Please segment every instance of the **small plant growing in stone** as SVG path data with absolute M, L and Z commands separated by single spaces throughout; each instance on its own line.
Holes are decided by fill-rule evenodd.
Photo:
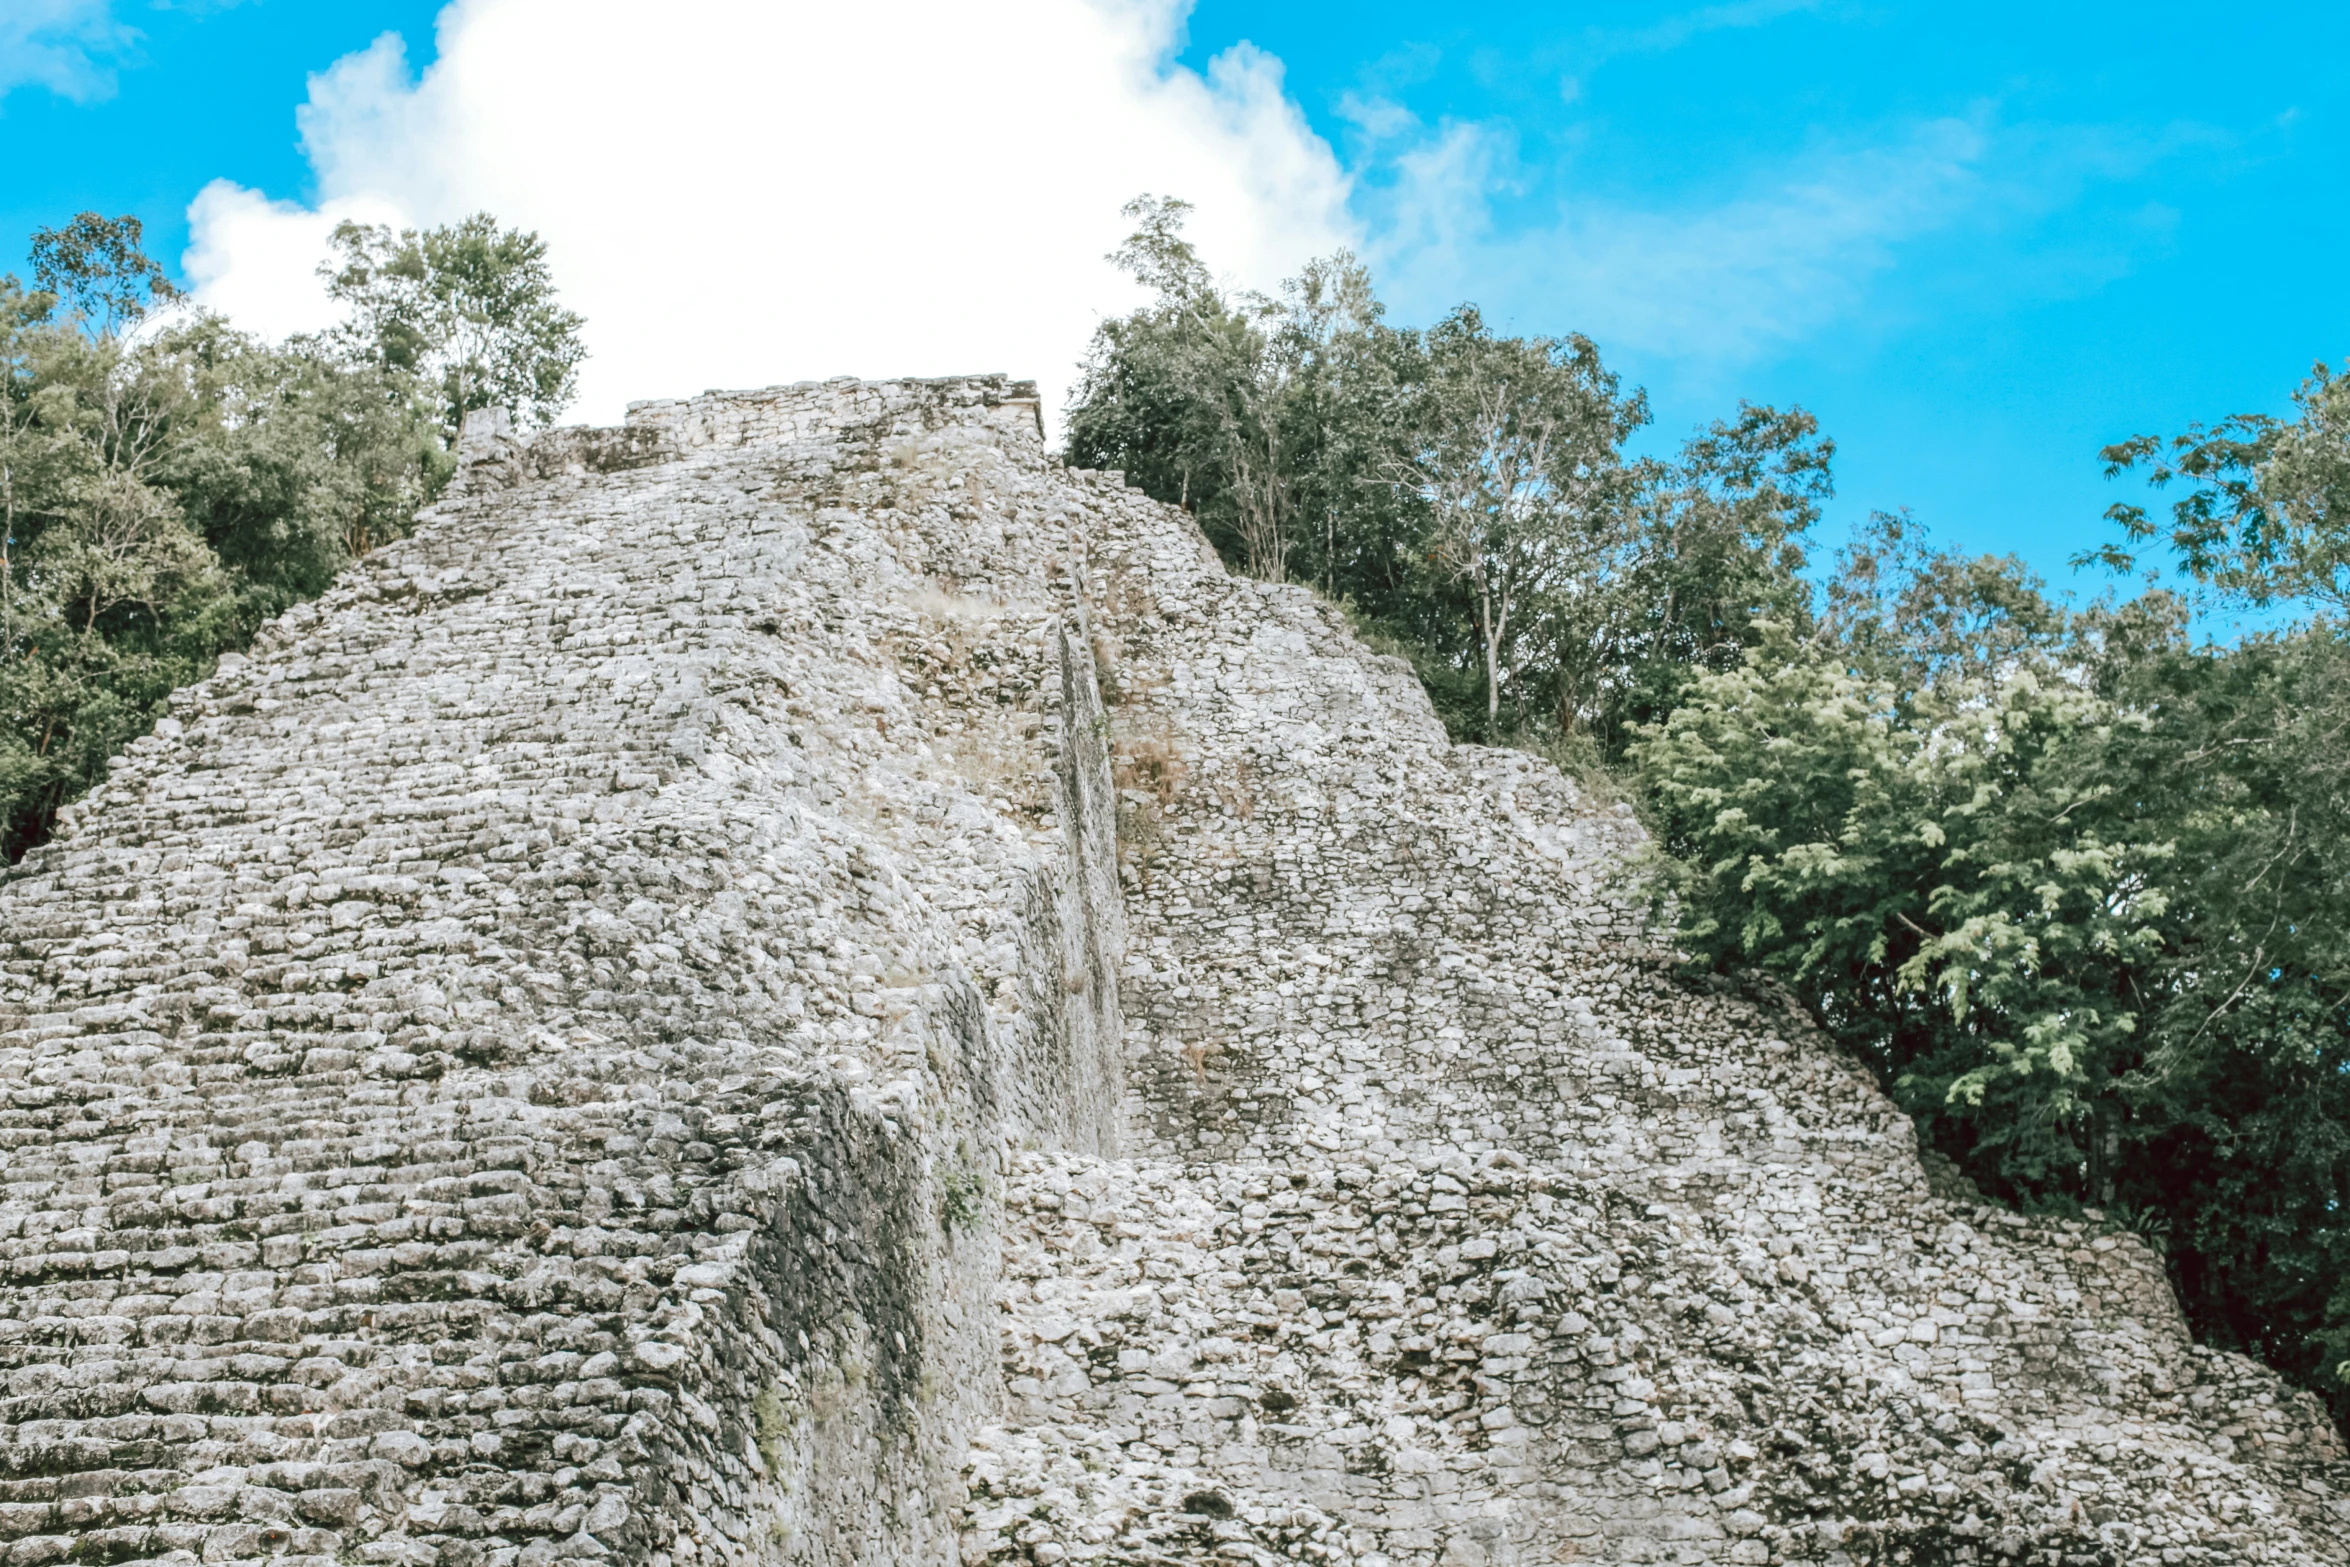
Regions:
M 1116 835 L 1121 866 L 1132 871 L 1141 885 L 1147 889 L 1150 883 L 1150 872 L 1159 857 L 1165 839 L 1156 810 L 1147 798 L 1134 791 L 1123 791 L 1120 797 L 1116 814 Z
M 770 1382 L 753 1400 L 752 1409 L 756 1446 L 770 1477 L 780 1482 L 785 1440 L 790 1422 L 786 1405 L 778 1387 Z
M 1204 1089 L 1207 1085 L 1206 1060 L 1214 1048 L 1212 1042 L 1203 1038 L 1187 1041 L 1182 1048 L 1182 1055 L 1193 1071 L 1198 1086 Z
M 849 1409 L 853 1401 L 853 1387 L 863 1378 L 850 1376 L 847 1364 L 818 1370 L 810 1381 L 808 1404 L 810 1415 L 819 1422 L 827 1422 Z
M 1166 734 L 1149 734 L 1120 741 L 1113 750 L 1112 776 L 1118 799 L 1116 821 L 1121 863 L 1133 869 L 1144 887 L 1165 843 L 1161 813 L 1173 803 L 1189 772 L 1184 758 Z
M 1132 790 L 1150 794 L 1162 808 L 1171 805 L 1187 777 L 1188 769 L 1184 758 L 1167 737 L 1152 735 L 1128 741 L 1118 747 L 1113 766 L 1114 783 L 1122 791 Z
M 1104 705 L 1117 706 L 1124 697 L 1119 672 L 1120 655 L 1122 651 L 1115 638 L 1105 631 L 1096 629 L 1091 640 L 1098 686 Z
M 977 1171 L 956 1169 L 948 1172 L 941 1183 L 941 1218 L 943 1228 L 950 1233 L 969 1227 L 980 1215 L 986 1194 L 986 1181 Z
M 1253 820 L 1255 800 L 1249 781 L 1250 771 L 1246 758 L 1235 758 L 1227 773 L 1217 779 L 1213 787 L 1218 800 L 1232 816 L 1241 821 Z

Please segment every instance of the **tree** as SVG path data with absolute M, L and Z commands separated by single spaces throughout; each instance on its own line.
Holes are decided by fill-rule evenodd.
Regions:
M 2350 867 L 2350 647 L 2321 625 L 2217 648 L 2191 645 L 2181 604 L 2164 593 L 2068 612 L 2014 561 L 1931 550 L 1910 520 L 1880 517 L 1843 556 L 1808 632 L 1776 624 L 1734 669 L 1699 673 L 1684 703 L 1634 747 L 1684 950 L 1708 968 L 1760 970 L 1780 980 L 1880 1078 L 1934 1146 L 1994 1197 L 2032 1207 L 2096 1206 L 2126 1219 L 2163 1249 L 2191 1321 L 2208 1340 L 2257 1354 L 2350 1413 L 2350 1393 L 2333 1373 L 2350 1341 L 2350 941 L 2333 915 Z
M 472 410 L 500 406 L 549 425 L 576 394 L 578 367 L 585 357 L 582 318 L 558 304 L 545 244 L 534 232 L 501 229 L 493 217 L 479 212 L 457 224 L 419 231 L 343 222 L 332 232 L 330 257 L 319 269 L 333 298 L 351 307 L 353 317 L 333 340 L 354 360 L 388 372 L 413 374 L 436 389 L 443 403 L 442 424 L 453 435 Z
M 1387 325 L 1368 270 L 1349 253 L 1311 260 L 1280 291 L 1273 351 L 1286 367 L 1286 394 L 1281 407 L 1297 531 L 1294 547 L 1304 558 L 1303 580 L 1319 581 L 1324 595 L 1383 619 L 1397 611 L 1418 519 L 1381 480 L 1385 466 L 1399 446 L 1413 389 L 1425 374 L 1420 338 Z
M 1182 432 L 1166 449 L 1174 469 L 1177 503 L 1209 515 L 1235 532 L 1248 573 L 1268 581 L 1285 580 L 1294 499 L 1282 408 L 1290 368 L 1275 346 L 1279 315 L 1272 302 L 1252 293 L 1227 294 L 1219 289 L 1182 232 L 1190 204 L 1171 198 L 1145 196 L 1122 209 L 1137 227 L 1109 259 L 1156 293 L 1151 306 L 1102 330 L 1079 402 L 1088 415 L 1072 435 L 1072 448 L 1123 446 L 1121 424 L 1143 423 Z M 1143 437 L 1143 463 L 1149 464 L 1150 436 Z
M 9 368 L 0 479 L 7 513 L 6 554 L 0 558 L 0 845 L 12 859 L 46 835 L 57 808 L 99 776 L 115 748 L 149 723 L 169 690 L 201 675 L 212 606 L 222 586 L 215 560 L 158 480 L 176 428 L 198 400 L 190 376 L 158 340 L 132 344 L 104 329 L 92 336 L 82 315 L 63 320 L 23 306 L 7 312 L 0 358 Z
M 1686 907 L 1679 934 L 1692 952 L 1719 966 L 1753 967 L 1780 977 L 1921 1116 L 1929 1135 L 1993 1190 L 2012 1197 L 2110 1198 L 2096 1116 L 2134 1059 L 2137 1012 L 2126 977 L 2159 951 L 2166 900 L 2156 884 L 2173 847 L 2112 792 L 2103 767 L 2127 718 L 2045 665 L 1958 677 L 1903 697 L 1895 682 L 1853 669 L 1835 644 L 1801 643 L 1777 631 L 1736 671 L 1700 674 L 1690 701 L 1638 749 L 1666 835 L 1680 861 L 1669 880 Z
M 14 275 L 0 276 L 0 649 L 13 645 L 15 608 L 21 569 L 20 524 L 58 483 L 58 467 L 72 456 L 71 438 L 47 426 L 39 415 L 44 351 L 55 331 L 50 319 L 56 300 L 51 293 L 25 291 Z
M 2192 487 L 2173 504 L 2167 537 L 2141 506 L 2120 502 L 2107 511 L 2132 545 L 2163 538 L 2184 573 L 2223 598 L 2256 607 L 2300 603 L 2337 615 L 2350 613 L 2350 366 L 2339 375 L 2320 362 L 2293 396 L 2298 416 L 2287 421 L 2256 414 L 2239 415 L 2169 438 L 2138 436 L 2104 449 L 2108 478 L 2140 469 L 2157 488 L 2184 480 Z M 2127 572 L 2137 564 L 2129 549 L 2111 545 L 2081 558 Z
M 1638 727 L 1661 721 L 1679 704 L 1697 670 L 1735 668 L 1768 620 L 1799 627 L 1808 622 L 1812 589 L 1804 578 L 1808 536 L 1831 489 L 1833 447 L 1809 413 L 1742 404 L 1735 420 L 1714 422 L 1692 437 L 1673 461 L 1647 459 L 1627 467 L 1614 527 L 1573 592 L 1552 597 L 1530 635 L 1542 645 L 1530 664 L 1558 734 L 1588 736 L 1603 761 L 1620 762 Z
M 39 275 L 68 296 L 0 276 L 0 850 L 10 862 L 47 836 L 58 809 L 103 776 L 110 757 L 157 718 L 170 691 L 205 676 L 220 653 L 244 645 L 267 618 L 322 591 L 350 558 L 404 531 L 452 471 L 438 401 L 405 369 L 350 360 L 318 339 L 270 346 L 198 310 L 155 314 L 150 307 L 175 296 L 159 267 L 139 250 L 137 223 L 84 216 L 36 241 Z
M 1344 253 L 1310 262 L 1273 296 L 1222 290 L 1182 232 L 1187 206 L 1147 197 L 1126 208 L 1137 228 L 1113 259 L 1153 290 L 1151 303 L 1098 329 L 1067 417 L 1069 458 L 1082 466 L 1116 468 L 1153 496 L 1185 507 L 1237 570 L 1315 584 L 1377 645 L 1410 658 L 1452 733 L 1503 743 L 1594 745 L 1593 766 L 1620 757 L 1633 726 L 1669 712 L 1692 664 L 1734 665 L 1761 615 L 1806 613 L 1803 536 L 1817 518 L 1833 449 L 1807 413 L 1742 406 L 1737 418 L 1699 431 L 1674 461 L 1625 462 L 1617 448 L 1646 415 L 1640 394 L 1621 392 L 1586 341 L 1498 338 L 1468 306 L 1426 333 L 1388 324 L 1366 267 Z M 1496 551 L 1462 550 L 1461 512 L 1440 530 L 1426 465 L 1477 449 L 1478 399 L 1463 388 L 1507 361 L 1555 392 L 1550 406 L 1572 412 L 1564 483 L 1539 512 L 1515 511 L 1485 537 Z
M 143 319 L 154 305 L 173 301 L 179 294 L 160 265 L 143 253 L 143 225 L 136 216 L 124 215 L 111 220 L 85 210 L 61 228 L 40 228 L 34 233 L 29 251 L 37 288 L 61 301 L 95 335 L 112 337 Z
M 345 360 L 312 338 L 274 347 L 206 316 L 173 335 L 168 343 L 194 381 L 207 414 L 200 425 L 183 426 L 159 478 L 240 585 L 240 623 L 260 621 L 323 590 L 342 565 L 407 532 L 417 511 L 437 497 L 455 467 L 432 393 L 403 373 Z
M 2128 733 L 2109 775 L 2177 845 L 2159 887 L 2168 897 L 2163 951 L 2136 974 L 2143 1053 L 2109 1117 L 2115 1204 L 2162 1244 L 2188 1317 L 2205 1340 L 2259 1356 L 2304 1384 L 2329 1390 L 2338 1417 L 2350 1408 L 2350 1114 L 2350 937 L 2340 921 L 2342 890 L 2350 884 L 2350 644 L 2322 625 L 2248 637 L 2231 647 L 2193 646 L 2175 606 L 2135 605 L 2102 618 L 2099 691 L 2145 720 Z
M 1078 464 L 1119 469 L 1148 493 L 1188 509 L 1234 565 L 1263 580 L 1317 580 L 1332 597 L 1347 597 L 1360 586 L 1349 574 L 1392 588 L 1397 562 L 1345 524 L 1359 516 L 1394 511 L 1368 487 L 1388 448 L 1410 348 L 1407 336 L 1385 326 L 1366 269 L 1345 253 L 1312 261 L 1275 296 L 1221 289 L 1182 232 L 1190 208 L 1173 198 L 1143 197 L 1123 209 L 1137 227 L 1110 259 L 1153 291 L 1154 299 L 1131 315 L 1104 322 L 1091 345 L 1068 416 L 1068 455 Z
M 1388 464 L 1389 481 L 1413 493 L 1428 510 L 1427 557 L 1438 570 L 1463 582 L 1470 596 L 1482 667 L 1487 725 L 1498 725 L 1504 681 L 1516 672 L 1508 640 L 1520 617 L 1569 587 L 1599 559 L 1623 484 L 1620 443 L 1648 417 L 1641 393 L 1623 394 L 1586 337 L 1509 339 L 1495 337 L 1472 306 L 1455 310 L 1427 336 L 1428 374 L 1404 448 Z

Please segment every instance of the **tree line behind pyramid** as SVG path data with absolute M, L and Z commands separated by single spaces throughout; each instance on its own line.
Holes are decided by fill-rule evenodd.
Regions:
M 2350 379 L 2317 364 L 2283 420 L 2249 414 L 2104 449 L 2108 475 L 2141 474 L 2173 500 L 2162 514 L 2117 503 L 2112 543 L 2074 564 L 2106 574 L 2094 599 L 2055 592 L 2017 560 L 1937 546 L 1911 516 L 1879 514 L 1831 550 L 1816 536 L 1835 448 L 1808 412 L 1742 404 L 1663 459 L 1627 453 L 1650 414 L 1587 337 L 1505 337 L 1466 304 L 1424 329 L 1389 323 L 1366 268 L 1344 254 L 1313 262 L 1273 296 L 1226 288 L 1183 235 L 1184 203 L 1145 197 L 1116 259 L 1154 298 L 1098 331 L 1064 420 L 1066 456 L 1187 509 L 1235 570 L 1309 586 L 1340 606 L 1372 645 L 1409 659 L 1456 739 L 1534 750 L 1639 811 L 1655 844 L 1643 873 L 1689 964 L 1778 981 L 1916 1117 L 1922 1140 L 1991 1197 L 2029 1210 L 2101 1210 L 2153 1243 L 2201 1340 L 2258 1356 L 2350 1417 L 2350 458 Z M 493 406 L 548 425 L 574 395 L 584 323 L 557 300 L 543 242 L 483 215 L 426 232 L 343 225 L 319 270 L 349 315 L 337 329 L 270 344 L 180 300 L 131 219 L 85 214 L 35 237 L 30 286 L 0 278 L 0 839 L 13 863 L 185 686 L 371 548 L 404 535 L 449 479 L 463 416 Z M 2265 627 L 2224 644 L 2197 640 L 2196 611 L 2246 614 Z

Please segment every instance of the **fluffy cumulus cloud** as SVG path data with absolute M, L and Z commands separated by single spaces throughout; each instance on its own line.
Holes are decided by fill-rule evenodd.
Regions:
M 322 325 L 335 314 L 313 272 L 336 220 L 436 224 L 482 209 L 545 235 L 567 298 L 591 323 L 580 418 L 615 420 L 629 399 L 808 378 L 1001 370 L 1038 377 L 1057 411 L 1096 321 L 1136 297 L 1103 258 L 1124 233 L 1120 206 L 1144 191 L 1191 199 L 1202 252 L 1236 281 L 1263 288 L 1342 243 L 1367 254 L 1401 320 L 1424 321 L 1467 298 L 1512 331 L 1586 331 L 1638 376 L 1721 385 L 1821 335 L 1931 307 L 1984 269 L 1982 237 L 2068 207 L 2082 188 L 2162 155 L 1973 117 L 1860 125 L 1774 154 L 1739 155 L 1689 188 L 1603 194 L 1573 168 L 1523 165 L 1509 120 L 1426 120 L 1377 96 L 1347 100 L 1349 165 L 1308 126 L 1272 56 L 1240 43 L 1197 72 L 1173 63 L 1190 0 L 867 0 L 667 0 L 455 0 L 441 13 L 434 62 L 419 74 L 394 35 L 314 76 L 298 119 L 317 185 L 306 205 L 220 181 L 197 197 L 183 270 L 202 301 L 271 336 Z M 1588 35 L 1583 66 L 1812 10 L 1811 0 L 1732 0 L 1641 33 Z M 114 36 L 98 0 L 17 0 L 51 19 L 46 38 Z M 2095 281 L 2127 263 L 2077 246 L 2067 264 Z M 2042 295 L 2075 286 L 2064 278 L 2010 278 L 1996 287 Z M 1968 257 L 1955 282 L 1936 257 Z
M 649 13 L 639 0 L 456 0 L 440 15 L 437 58 L 419 77 L 393 35 L 315 77 L 300 121 L 318 198 L 303 206 L 219 181 L 196 199 L 185 271 L 201 299 L 254 329 L 279 335 L 332 318 L 312 271 L 338 218 L 430 224 L 485 209 L 546 237 L 568 302 L 589 318 L 591 351 L 578 415 L 609 421 L 629 399 L 835 375 L 937 374 L 999 369 L 1042 379 L 1056 405 L 1099 315 L 1128 305 L 1129 287 L 1100 259 L 1122 236 L 1121 204 L 1142 191 L 1180 194 L 1197 205 L 1195 233 L 1208 254 L 1243 282 L 1272 283 L 1309 255 L 1351 241 L 1345 172 L 1283 92 L 1279 62 L 1244 45 L 1218 56 L 1202 74 L 1171 64 L 1185 8 L 1175 0 L 1036 0 L 984 7 L 961 0 L 672 0 Z

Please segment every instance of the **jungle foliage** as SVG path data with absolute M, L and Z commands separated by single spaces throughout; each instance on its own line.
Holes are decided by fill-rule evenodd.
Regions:
M 1832 447 L 1803 410 L 1749 406 L 1693 436 L 1672 460 L 1627 457 L 1624 443 L 1650 419 L 1644 396 L 1624 389 L 1587 338 L 1503 337 L 1471 305 L 1418 332 L 1389 325 L 1364 266 L 1343 254 L 1310 264 L 1275 297 L 1223 289 L 1182 233 L 1183 202 L 1146 197 L 1127 208 L 1138 229 L 1114 258 L 1156 294 L 1151 304 L 1100 327 L 1066 418 L 1067 456 L 1081 466 L 1119 469 L 1149 493 L 1189 509 L 1229 561 L 1256 577 L 1307 584 L 1347 607 L 1372 639 L 1410 657 L 1452 729 L 1462 737 L 1591 748 L 1617 759 L 1638 724 L 1663 716 L 1693 670 L 1735 664 L 1763 613 L 1798 591 L 1806 536 L 1828 491 Z
M 50 834 L 58 809 L 102 778 L 111 757 L 158 719 L 169 691 L 207 675 L 221 653 L 243 647 L 265 620 L 322 591 L 346 562 L 405 532 L 453 472 L 454 421 L 489 388 L 547 414 L 567 395 L 578 356 L 577 319 L 556 311 L 535 236 L 501 234 L 487 217 L 424 236 L 338 230 L 338 260 L 321 270 L 354 315 L 341 330 L 271 345 L 181 301 L 162 268 L 144 253 L 139 220 L 86 213 L 34 237 L 31 286 L 0 275 L 0 850 L 11 863 Z M 389 258 L 371 271 L 356 268 L 354 256 Z

